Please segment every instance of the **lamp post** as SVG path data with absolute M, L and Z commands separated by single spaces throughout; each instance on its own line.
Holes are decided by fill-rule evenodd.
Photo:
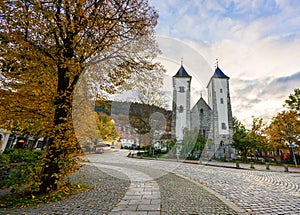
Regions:
M 292 144 L 287 144 L 288 146 L 291 150 L 293 155 L 293 159 L 296 167 L 297 167 L 297 161 L 295 156 L 295 152 L 294 149 L 296 145 L 294 144 L 296 143 L 290 143 Z

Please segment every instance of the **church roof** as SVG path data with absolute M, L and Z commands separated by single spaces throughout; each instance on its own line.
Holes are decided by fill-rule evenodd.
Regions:
M 210 110 L 211 110 L 211 108 L 206 102 L 203 98 L 201 95 L 201 98 L 200 98 L 192 109 L 195 109 L 197 106 L 199 110 L 200 108 L 201 107 L 205 107 Z
M 181 64 L 181 66 L 178 71 L 175 75 L 174 77 L 191 77 L 187 72 L 183 66 Z
M 217 67 L 215 70 L 215 72 L 212 77 L 213 78 L 222 78 L 229 79 L 229 77 L 224 74 L 218 66 Z

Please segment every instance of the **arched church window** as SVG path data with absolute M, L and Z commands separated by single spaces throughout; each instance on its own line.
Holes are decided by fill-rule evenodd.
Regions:
M 223 93 L 223 89 L 221 87 L 220 89 L 220 93 Z
M 185 88 L 182 86 L 179 87 L 179 92 L 182 92 L 180 93 L 185 92 Z
M 223 98 L 221 98 L 220 101 L 221 104 L 225 103 L 224 102 Z
M 180 105 L 179 108 L 178 112 L 179 110 L 179 113 L 182 113 L 184 109 L 182 105 Z
M 227 127 L 225 123 L 224 122 L 220 125 L 222 125 L 222 129 L 224 130 L 228 128 Z
M 203 109 L 201 107 L 200 112 L 200 114 L 203 114 Z

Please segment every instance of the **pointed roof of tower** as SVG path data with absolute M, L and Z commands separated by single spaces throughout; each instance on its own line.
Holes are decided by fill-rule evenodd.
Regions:
M 175 75 L 174 77 L 191 77 L 187 72 L 183 66 L 182 64 L 178 71 Z
M 213 78 L 220 78 L 229 79 L 229 77 L 223 73 L 221 69 L 217 66 L 215 70 L 215 72 L 212 77 Z

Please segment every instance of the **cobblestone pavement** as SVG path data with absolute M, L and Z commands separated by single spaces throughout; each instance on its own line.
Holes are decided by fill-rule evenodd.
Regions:
M 162 214 L 237 214 L 235 211 L 226 205 L 214 195 L 195 183 L 180 177 L 174 174 L 168 174 L 158 178 L 158 183 L 160 186 L 160 191 L 162 194 Z
M 126 158 L 128 151 L 121 151 L 112 153 L 92 154 L 87 156 L 90 162 L 80 171 L 75 174 L 71 179 L 83 183 L 88 183 L 94 188 L 89 192 L 84 192 L 57 203 L 43 204 L 37 208 L 31 207 L 20 209 L 0 209 L 0 214 L 113 214 L 120 214 L 124 215 L 139 214 L 238 214 L 300 214 L 300 173 L 275 172 L 216 167 L 205 165 L 166 161 Z
M 130 181 L 126 176 L 119 172 L 112 173 L 110 169 L 105 169 L 106 174 L 98 168 L 93 166 L 84 166 L 69 179 L 76 183 L 88 184 L 92 189 L 89 191 L 85 191 L 57 203 L 41 204 L 37 207 L 31 207 L 15 209 L 8 209 L 0 208 L 0 214 L 7 215 L 7 214 L 40 215 L 44 215 L 49 214 L 54 215 L 87 215 L 108 214 L 121 199 L 122 199 L 130 185 Z M 112 174 L 119 177 L 111 177 Z
M 204 165 L 211 166 L 218 166 L 234 168 L 236 167 L 236 163 L 228 162 L 209 161 L 202 161 L 203 166 Z M 285 169 L 283 165 L 279 166 L 281 165 L 276 166 L 274 165 L 269 165 L 269 170 L 267 171 L 284 172 L 285 170 Z M 253 164 L 254 169 L 256 170 L 265 171 L 266 169 L 266 165 L 264 164 Z M 288 171 L 292 173 L 300 173 L 300 168 L 290 167 L 288 167 Z M 243 169 L 248 169 L 249 171 L 251 165 L 250 163 L 240 163 L 239 166 Z
M 300 174 L 279 172 L 271 172 L 251 170 L 242 170 L 214 167 L 210 167 L 198 165 L 189 165 L 183 164 L 175 172 L 186 176 L 203 184 L 221 195 L 250 214 L 300 214 Z
M 173 172 L 177 174 L 185 176 L 203 185 L 230 202 L 247 214 L 300 214 L 300 174 L 295 171 L 294 173 L 287 173 L 282 170 L 278 169 L 275 171 L 262 171 L 263 169 L 258 170 L 243 169 L 226 168 L 210 166 L 157 160 L 135 159 L 123 159 L 118 162 L 118 158 L 113 158 L 113 163 L 122 163 L 122 165 L 133 165 L 146 166 L 148 170 L 150 168 L 160 169 L 169 172 Z M 158 182 L 160 177 L 164 177 L 165 174 L 157 175 Z

